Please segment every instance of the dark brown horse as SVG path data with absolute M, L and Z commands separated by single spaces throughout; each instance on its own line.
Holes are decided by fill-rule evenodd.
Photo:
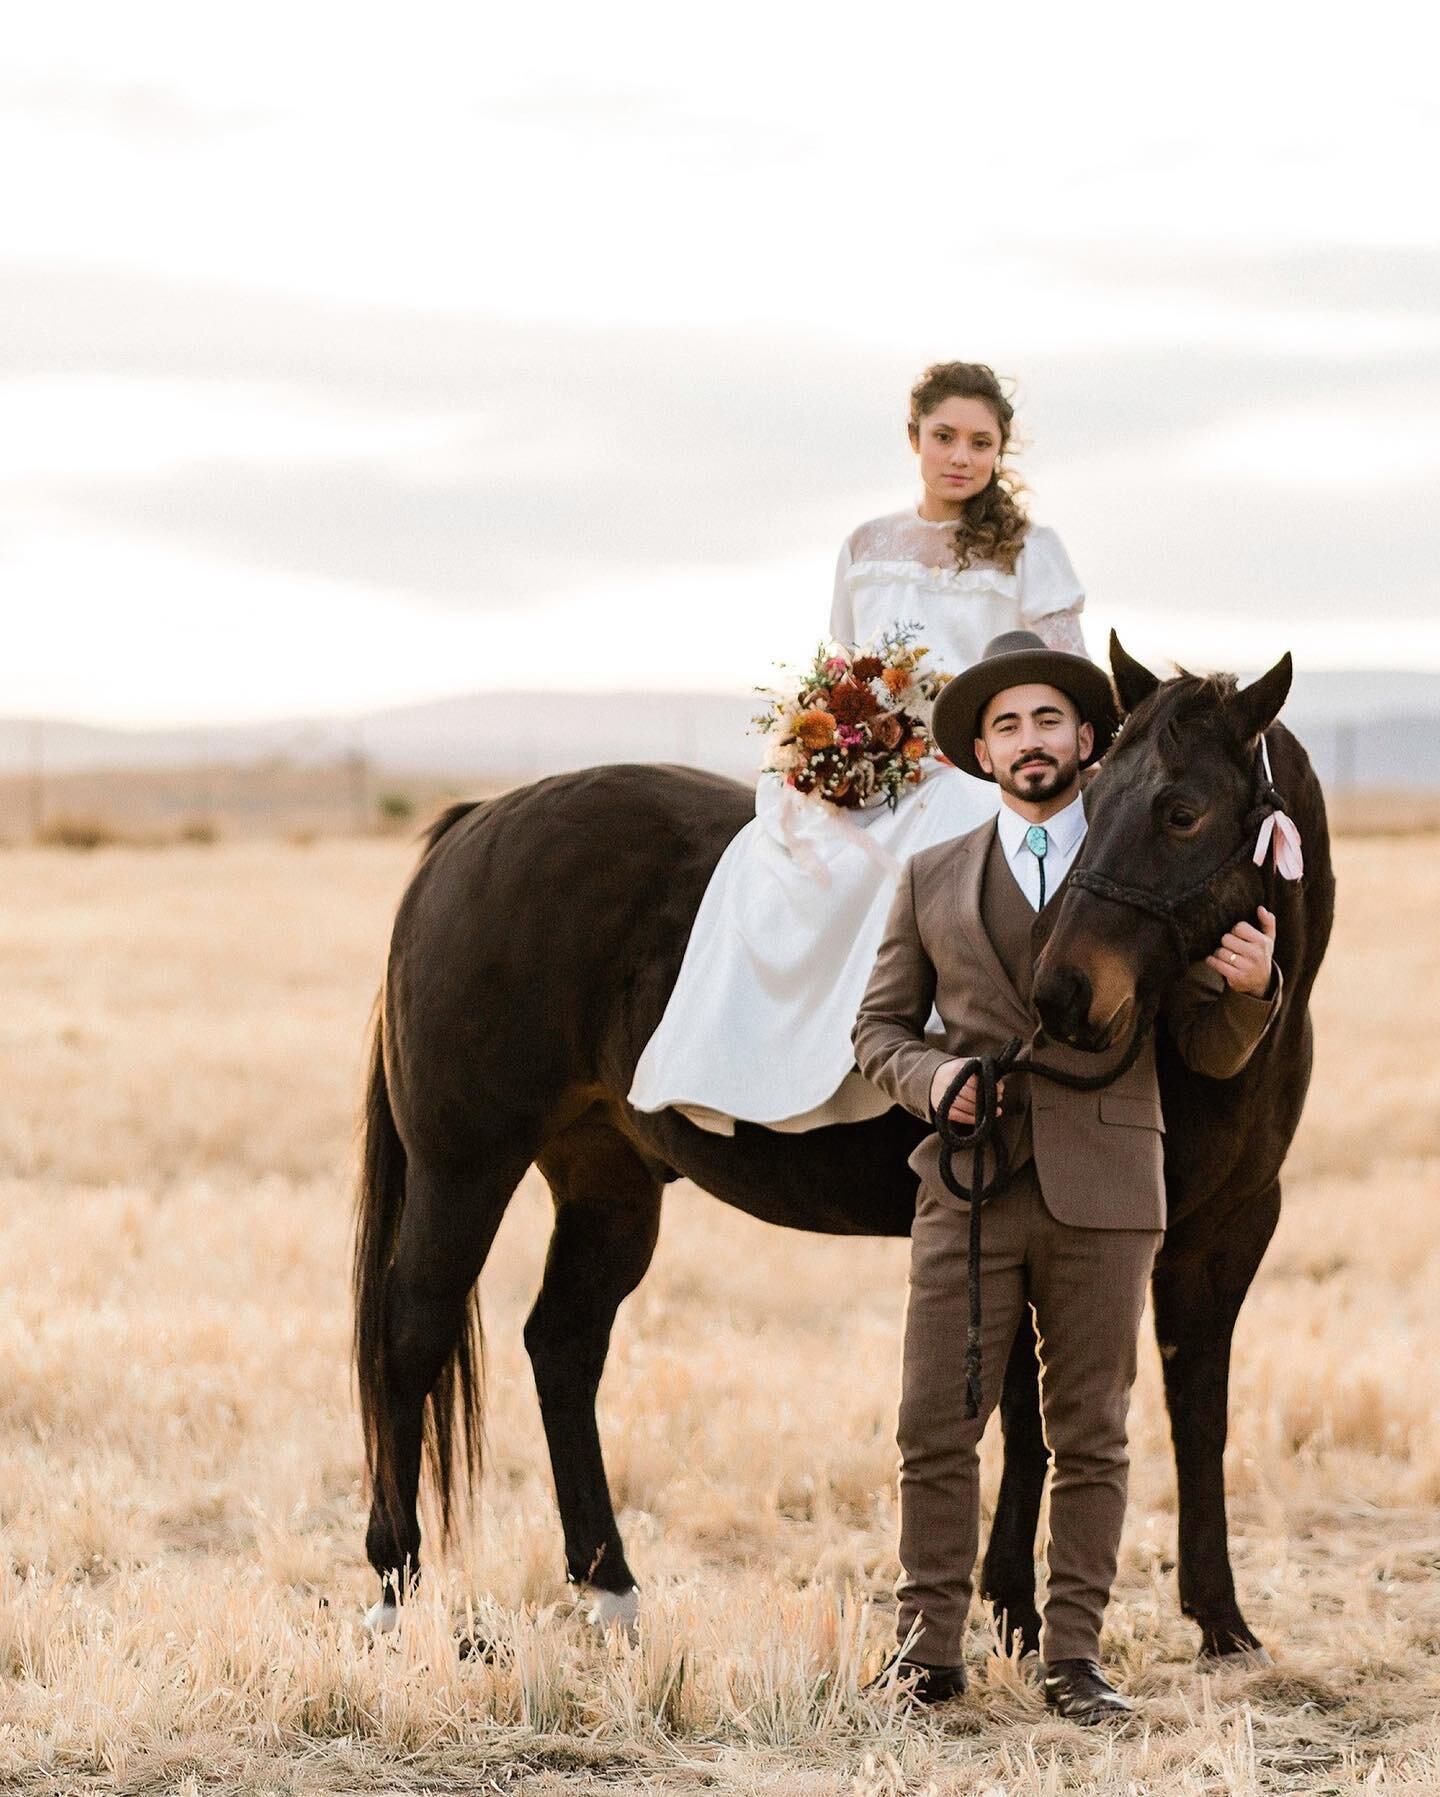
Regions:
M 898 1108 L 868 1122 L 788 1135 L 741 1123 L 731 1138 L 702 1131 L 672 1111 L 639 1115 L 625 1103 L 635 1065 L 666 1004 L 710 871 L 753 810 L 749 789 L 689 769 L 614 765 L 556 777 L 440 817 L 398 912 L 374 1038 L 355 1258 L 355 1355 L 373 1498 L 366 1549 L 382 1585 L 371 1625 L 387 1628 L 420 1560 L 417 1494 L 424 1445 L 449 1524 L 456 1475 L 478 1476 L 482 1387 L 476 1282 L 515 1187 L 533 1162 L 551 1185 L 556 1214 L 542 1285 L 525 1327 L 557 1493 L 569 1579 L 593 1591 L 601 1619 L 634 1618 L 635 1586 L 613 1514 L 594 1410 L 615 1312 L 645 1274 L 657 1239 L 663 1187 L 679 1176 L 760 1219 L 812 1232 L 908 1235 L 916 1189 L 905 1159 L 926 1127 Z M 1246 1071 L 1225 1084 L 1197 1078 L 1160 1046 L 1172 1219 L 1154 1286 L 1180 1479 L 1180 1594 L 1209 1654 L 1257 1646 L 1236 1605 L 1227 1548 L 1222 1472 L 1229 1345 L 1236 1313 L 1277 1219 L 1279 1170 L 1300 1113 L 1311 1061 L 1307 998 L 1328 937 L 1333 901 L 1323 801 L 1302 748 L 1278 725 L 1267 732 L 1277 781 L 1305 838 L 1307 879 L 1273 895 L 1286 995 L 1280 1018 Z M 1091 828 L 1081 863 L 1163 899 L 1225 863 L 1220 882 L 1170 925 L 1120 900 L 1077 891 L 1065 900 L 1036 976 L 1047 1031 L 1086 1045 L 1101 985 L 1107 1005 L 1125 979 L 1140 1010 L 1178 969 L 1262 900 L 1261 873 L 1237 849 L 1254 827 L 1257 743 L 1287 695 L 1289 659 L 1242 693 L 1227 679 L 1158 681 L 1111 644 L 1127 726 L 1092 788 Z M 981 1588 L 1029 1647 L 1035 1644 L 1034 1543 L 1047 1457 L 1039 1425 L 1034 1338 L 1023 1328 L 1010 1357 L 1004 1398 L 1005 1472 Z

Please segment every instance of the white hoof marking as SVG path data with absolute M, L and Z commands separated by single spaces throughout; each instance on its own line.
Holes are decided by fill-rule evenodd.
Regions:
M 631 1587 L 628 1591 L 621 1593 L 598 1591 L 593 1593 L 594 1601 L 586 1616 L 587 1623 L 601 1631 L 614 1627 L 622 1627 L 632 1643 L 638 1639 L 639 1598 L 637 1588 Z
M 381 1636 L 397 1631 L 399 1624 L 399 1606 L 392 1600 L 379 1600 L 366 1611 L 363 1622 L 364 1629 L 373 1636 Z

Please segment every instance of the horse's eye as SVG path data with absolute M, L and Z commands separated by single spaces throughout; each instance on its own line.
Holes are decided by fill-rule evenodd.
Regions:
M 1186 806 L 1177 805 L 1171 808 L 1167 816 L 1167 825 L 1178 832 L 1190 832 L 1200 821 L 1197 814 Z

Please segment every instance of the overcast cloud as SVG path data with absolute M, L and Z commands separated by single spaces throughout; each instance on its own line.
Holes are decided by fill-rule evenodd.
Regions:
M 32 177 L 6 200 L 8 257 L 0 264 L 3 560 L 15 636 L 0 707 L 142 717 L 356 706 L 469 687 L 479 637 L 530 664 L 537 627 L 557 683 L 745 683 L 823 628 L 835 547 L 851 526 L 912 496 L 902 418 L 908 382 L 934 356 L 978 355 L 1015 377 L 1034 512 L 1060 528 L 1091 592 L 1090 636 L 1119 621 L 1145 650 L 1246 666 L 1287 645 L 1313 665 L 1440 665 L 1435 568 L 1440 559 L 1440 251 L 1428 189 L 1436 123 L 1404 58 L 1370 68 L 1355 47 L 1249 34 L 1293 79 L 1281 90 L 1202 45 L 1187 62 L 1129 36 L 1088 42 L 1061 12 L 1034 11 L 1025 43 L 990 41 L 1027 72 L 1025 117 L 996 132 L 972 91 L 901 87 L 907 24 L 879 29 L 870 64 L 845 60 L 842 24 L 821 44 L 788 22 L 758 65 L 716 39 L 713 58 L 675 57 L 656 31 L 599 49 L 581 27 L 547 73 L 542 33 L 481 60 L 460 9 L 426 9 L 409 44 L 330 43 L 299 29 L 282 64 L 263 54 L 266 20 L 229 61 L 188 30 L 184 10 L 155 9 L 173 25 L 158 63 L 104 20 L 73 45 L 36 24 L 1 99 L 6 160 Z M 1333 101 L 1345 93 L 1348 137 L 1335 143 Z

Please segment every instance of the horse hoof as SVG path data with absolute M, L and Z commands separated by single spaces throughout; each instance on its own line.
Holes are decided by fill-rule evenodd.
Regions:
M 1198 1657 L 1198 1667 L 1204 1674 L 1227 1668 L 1254 1670 L 1268 1668 L 1274 1665 L 1274 1659 L 1261 1643 L 1248 1647 L 1228 1650 L 1202 1649 Z
M 362 1626 L 373 1639 L 395 1632 L 399 1626 L 399 1605 L 392 1599 L 381 1599 L 374 1604 L 366 1611 Z
M 638 1641 L 639 1598 L 637 1588 L 633 1587 L 622 1593 L 599 1591 L 593 1593 L 594 1601 L 586 1615 L 586 1621 L 594 1629 L 603 1632 L 613 1628 L 621 1628 L 632 1645 Z

